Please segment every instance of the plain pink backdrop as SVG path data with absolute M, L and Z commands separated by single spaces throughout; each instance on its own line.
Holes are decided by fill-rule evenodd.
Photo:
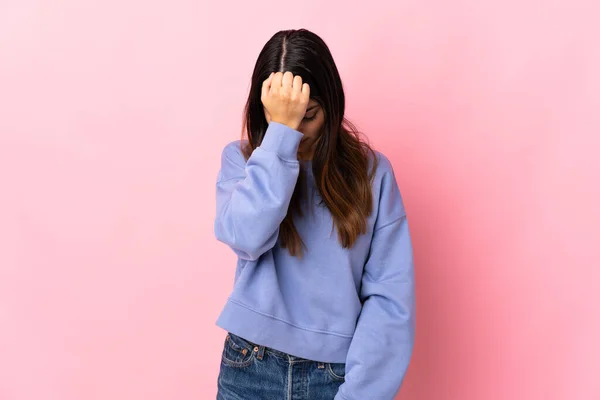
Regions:
M 66 0 L 58 1 L 0 0 L 0 400 L 176 400 L 214 398 L 224 332 L 214 324 L 233 282 L 235 255 L 213 238 L 214 187 L 222 146 L 239 137 L 242 110 L 256 56 L 266 41 L 279 29 L 306 27 L 316 32 L 330 45 L 346 89 L 347 116 L 392 160 L 408 211 L 415 249 L 418 311 L 415 353 L 399 398 L 413 400 L 591 400 L 600 398 L 599 290 L 600 244 L 600 138 L 600 55 L 597 1 L 545 0 L 372 1 L 353 4 L 343 1 L 266 2 Z

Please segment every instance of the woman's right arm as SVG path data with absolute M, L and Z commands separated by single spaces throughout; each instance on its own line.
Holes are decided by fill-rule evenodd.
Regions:
M 296 130 L 282 123 L 270 121 L 260 146 L 255 149 L 246 163 L 237 142 L 231 143 L 224 148 L 221 159 L 221 166 L 217 180 L 217 210 L 214 228 L 216 238 L 231 247 L 240 258 L 248 260 L 255 260 L 275 245 L 278 237 L 280 225 L 286 215 L 299 173 L 299 162 L 297 158 L 298 147 L 303 134 Z

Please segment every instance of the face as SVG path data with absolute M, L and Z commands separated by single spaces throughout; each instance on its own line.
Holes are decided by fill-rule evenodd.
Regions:
M 325 119 L 324 113 L 322 107 L 314 100 L 310 98 L 305 115 L 297 130 L 304 134 L 300 144 L 298 154 L 300 159 L 310 159 L 314 150 L 314 146 L 320 136 L 322 128 L 323 128 Z M 270 117 L 267 112 L 265 115 L 267 122 L 270 122 Z

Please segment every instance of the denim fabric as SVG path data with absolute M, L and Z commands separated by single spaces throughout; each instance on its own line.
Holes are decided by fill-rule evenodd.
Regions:
M 333 400 L 340 385 L 344 382 L 345 368 L 345 363 L 331 363 L 314 361 L 295 356 L 267 347 L 253 343 L 229 332 L 225 339 L 218 379 L 218 387 L 217 400 Z

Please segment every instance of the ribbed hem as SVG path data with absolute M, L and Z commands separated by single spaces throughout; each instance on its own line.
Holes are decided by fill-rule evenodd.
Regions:
M 297 327 L 283 321 L 259 313 L 239 304 L 230 298 L 225 305 L 215 324 L 225 330 L 257 344 L 262 345 L 299 357 L 311 360 L 323 362 L 345 363 L 347 354 L 352 337 L 313 331 Z
M 300 142 L 304 135 L 300 132 L 285 125 L 280 123 L 271 121 L 268 126 L 260 146 L 258 146 L 264 150 L 277 153 L 281 158 L 293 161 L 298 161 L 297 154 Z
M 345 396 L 339 391 L 338 391 L 335 396 L 334 400 L 350 400 L 349 398 Z

